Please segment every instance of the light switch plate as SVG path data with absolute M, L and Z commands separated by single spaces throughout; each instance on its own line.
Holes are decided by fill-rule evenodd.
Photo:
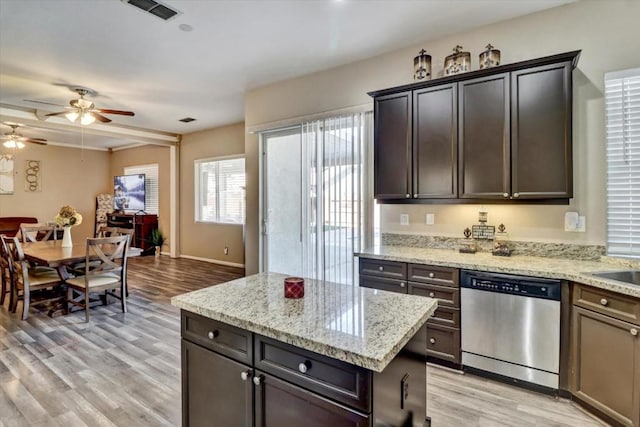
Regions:
M 400 224 L 403 225 L 409 225 L 409 215 L 407 214 L 400 214 Z
M 425 222 L 426 220 L 426 225 L 434 225 L 435 219 L 435 214 L 431 213 L 427 213 L 426 215 Z

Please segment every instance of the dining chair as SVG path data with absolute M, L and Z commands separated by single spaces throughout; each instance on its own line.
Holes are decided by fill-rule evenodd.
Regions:
M 104 292 L 108 295 L 116 298 L 121 301 L 122 312 L 126 313 L 126 292 L 127 252 L 130 240 L 128 235 L 100 238 L 88 238 L 86 246 L 85 270 L 83 276 L 67 279 L 67 303 L 84 308 L 85 312 L 85 322 L 89 321 L 90 292 Z M 74 291 L 80 297 L 84 297 L 82 301 L 77 301 L 74 296 Z M 119 294 L 113 291 L 119 288 Z
M 10 261 L 9 266 L 12 277 L 11 290 L 10 311 L 16 312 L 19 300 L 23 300 L 22 320 L 27 320 L 30 306 L 52 303 L 63 299 L 64 298 L 56 294 L 63 282 L 56 271 L 35 275 L 31 273 L 29 264 L 24 255 L 19 237 L 6 237 L 5 235 L 2 239 L 8 253 Z
M 20 231 L 21 229 L 22 243 L 51 240 L 57 240 L 57 226 L 52 225 L 36 224 L 21 224 Z
M 7 293 L 10 293 L 10 297 L 12 296 L 12 289 L 11 285 L 13 282 L 12 268 L 10 271 L 10 264 L 11 260 L 7 244 L 5 243 L 4 238 L 8 236 L 4 234 L 0 234 L 0 305 L 4 305 L 5 298 Z M 12 299 L 10 298 L 9 307 L 11 307 L 12 303 Z

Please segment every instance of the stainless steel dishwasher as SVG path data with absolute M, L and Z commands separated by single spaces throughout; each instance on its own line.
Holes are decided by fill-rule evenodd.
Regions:
M 463 366 L 473 368 L 511 378 L 558 390 L 560 342 L 560 308 L 561 282 L 557 280 L 462 270 L 461 275 L 461 341 Z

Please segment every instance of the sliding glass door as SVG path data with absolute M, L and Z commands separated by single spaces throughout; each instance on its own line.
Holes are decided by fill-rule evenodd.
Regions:
M 370 112 L 305 123 L 300 127 L 262 134 L 264 158 L 263 168 L 263 271 L 279 272 L 344 283 L 353 283 L 355 276 L 355 260 L 352 252 L 359 250 L 370 223 L 372 198 L 365 195 L 369 193 L 371 122 Z

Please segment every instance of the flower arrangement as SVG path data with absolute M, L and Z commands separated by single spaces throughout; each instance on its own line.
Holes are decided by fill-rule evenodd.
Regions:
M 58 213 L 55 218 L 55 222 L 60 226 L 64 227 L 68 227 L 78 225 L 82 223 L 82 216 L 77 212 L 75 208 L 67 205 L 62 207 Z

